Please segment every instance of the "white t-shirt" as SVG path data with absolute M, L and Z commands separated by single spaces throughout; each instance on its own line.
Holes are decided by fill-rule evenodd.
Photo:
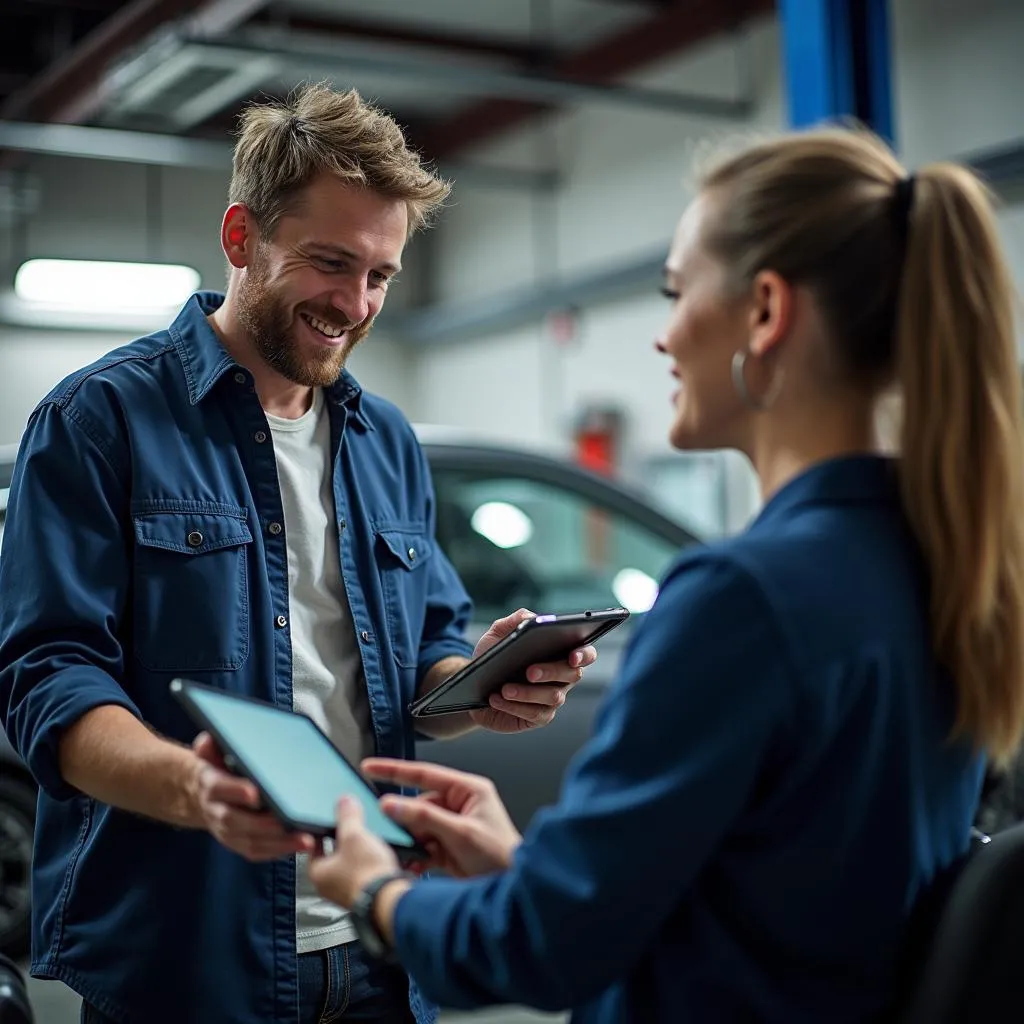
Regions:
M 332 479 L 330 421 L 322 389 L 316 389 L 311 410 L 294 421 L 267 414 L 272 433 L 283 508 L 288 565 L 290 638 L 292 643 L 293 707 L 313 718 L 351 762 L 356 764 L 375 750 L 365 677 L 341 570 Z M 308 881 L 306 855 L 297 857 L 296 929 L 298 953 L 312 952 L 355 939 L 355 931 L 344 910 L 320 898 Z

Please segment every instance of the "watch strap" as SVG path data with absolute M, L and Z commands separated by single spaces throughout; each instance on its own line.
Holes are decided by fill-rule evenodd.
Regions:
M 400 880 L 416 881 L 418 877 L 409 871 L 396 871 L 372 880 L 359 892 L 351 909 L 352 918 L 360 941 L 367 953 L 376 959 L 394 960 L 394 950 L 379 929 L 374 916 L 374 911 L 377 897 L 382 889 L 392 882 Z

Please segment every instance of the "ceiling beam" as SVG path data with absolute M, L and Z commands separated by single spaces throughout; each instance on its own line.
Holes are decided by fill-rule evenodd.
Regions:
M 618 263 L 537 285 L 528 285 L 462 303 L 441 304 L 399 312 L 387 311 L 381 315 L 380 326 L 406 344 L 424 346 L 477 340 L 486 335 L 512 330 L 523 325 L 540 321 L 548 313 L 569 308 L 582 308 L 645 292 L 655 293 L 663 277 L 665 257 L 668 247 L 668 242 L 652 251 L 640 254 Z
M 312 33 L 323 38 L 348 38 L 378 43 L 396 44 L 477 56 L 497 57 L 528 65 L 537 65 L 549 58 L 551 51 L 547 48 L 524 42 L 450 31 L 435 31 L 417 26 L 379 21 L 332 17 L 327 18 L 288 14 L 279 19 L 271 12 L 262 12 L 252 20 L 252 24 L 286 28 L 291 31 Z
M 739 120 L 749 116 L 750 102 L 744 98 L 733 99 L 710 95 L 630 86 L 617 83 L 518 71 L 497 66 L 446 60 L 438 56 L 390 55 L 355 46 L 343 47 L 307 36 L 251 30 L 233 35 L 229 43 L 187 38 L 180 40 L 182 60 L 193 59 L 205 52 L 208 60 L 234 59 L 241 68 L 263 58 L 280 60 L 282 69 L 298 74 L 352 76 L 361 72 L 408 79 L 425 88 L 434 83 L 468 93 L 513 96 L 532 101 L 597 104 Z M 141 77 L 133 83 L 123 82 L 123 87 L 140 88 Z M 140 76 L 147 74 L 149 69 L 140 69 Z
M 199 6 L 202 0 L 135 0 L 106 19 L 61 59 L 56 61 L 7 100 L 0 112 L 3 117 L 11 119 L 36 119 L 44 121 L 65 119 L 78 99 L 93 88 L 108 65 L 164 23 Z
M 622 76 L 720 33 L 733 29 L 750 18 L 774 10 L 774 0 L 695 0 L 687 3 L 678 2 L 638 24 L 554 63 L 549 71 L 563 78 L 607 81 Z M 422 139 L 425 150 L 434 158 L 445 157 L 522 124 L 538 114 L 553 109 L 553 105 L 517 99 L 489 99 L 474 104 L 462 112 L 434 126 Z
M 133 0 L 107 18 L 72 49 L 7 99 L 0 110 L 0 117 L 11 119 L 72 122 L 84 119 L 95 104 L 95 91 L 105 71 L 116 61 L 166 23 L 188 15 L 213 16 L 212 21 L 200 22 L 199 29 L 206 29 L 211 25 L 219 29 L 247 18 L 267 0 Z
M 201 139 L 184 136 L 77 125 L 12 121 L 0 121 L 0 150 L 128 163 L 206 169 L 230 173 L 234 144 L 221 140 Z M 443 177 L 453 178 L 455 185 L 528 192 L 555 190 L 560 182 L 557 172 L 546 169 L 504 167 L 488 165 L 450 163 L 438 168 Z

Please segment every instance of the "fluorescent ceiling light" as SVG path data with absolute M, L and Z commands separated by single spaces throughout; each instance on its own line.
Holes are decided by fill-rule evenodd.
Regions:
M 21 265 L 15 277 L 15 293 L 19 299 L 40 309 L 110 314 L 177 310 L 200 284 L 200 275 L 194 268 L 180 265 L 51 259 L 32 259 Z

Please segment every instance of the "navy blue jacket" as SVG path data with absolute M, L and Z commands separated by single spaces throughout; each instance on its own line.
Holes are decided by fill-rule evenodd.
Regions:
M 632 643 L 619 679 L 599 714 L 595 734 L 570 769 L 557 806 L 539 813 L 507 873 L 468 882 L 440 879 L 419 882 L 398 904 L 395 929 L 401 959 L 425 992 L 443 1004 L 466 1007 L 507 1000 L 552 1010 L 573 1007 L 577 1024 L 699 1024 L 861 1022 L 870 1020 L 891 998 L 897 954 L 914 900 L 934 876 L 967 849 L 984 764 L 967 743 L 946 743 L 954 717 L 953 688 L 931 656 L 923 566 L 904 520 L 892 466 L 879 458 L 852 457 L 821 464 L 781 489 L 746 534 L 680 557 Z
M 88 710 L 107 703 L 123 706 L 165 736 L 189 742 L 197 731 L 168 693 L 168 682 L 178 674 L 290 707 L 292 703 L 286 551 L 283 514 L 270 432 L 250 375 L 228 357 L 205 318 L 222 297 L 202 293 L 192 298 L 170 329 L 122 347 L 62 382 L 33 412 L 14 471 L 0 571 L 0 721 L 41 787 L 33 873 L 33 974 L 63 980 L 101 1010 L 126 1024 L 292 1024 L 298 1015 L 293 859 L 251 865 L 201 832 L 176 830 L 102 805 L 71 788 L 59 775 L 57 753 L 61 733 Z M 334 488 L 342 572 L 361 650 L 378 753 L 402 758 L 414 755 L 413 725 L 405 710 L 428 669 L 445 656 L 472 653 L 464 638 L 471 605 L 454 571 L 434 540 L 434 494 L 425 457 L 404 417 L 388 402 L 367 394 L 346 374 L 327 392 L 334 450 Z M 412 993 L 420 1020 L 433 1016 Z M 204 539 L 196 548 L 185 541 L 194 530 Z

